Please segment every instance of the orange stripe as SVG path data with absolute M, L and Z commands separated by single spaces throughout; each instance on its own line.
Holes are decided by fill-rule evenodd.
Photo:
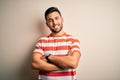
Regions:
M 42 49 L 42 47 L 40 46 L 35 46 L 35 49 Z
M 39 72 L 39 75 L 52 76 L 74 76 L 76 73 L 76 71 L 72 72 Z
M 75 39 L 71 42 L 73 43 L 78 42 L 79 44 L 79 40 L 77 39 Z
M 77 45 L 71 47 L 69 46 L 64 46 L 52 47 L 53 46 L 49 47 L 43 47 L 43 48 L 39 46 L 34 47 L 37 49 L 44 49 L 44 51 L 55 50 L 69 50 L 73 48 L 77 48 L 80 49 L 79 46 L 75 46 Z
M 70 48 L 76 48 L 80 49 L 80 47 L 76 45 L 75 45 Z
M 56 47 L 43 47 L 45 51 L 54 50 L 70 50 L 70 46 L 60 46 Z
M 37 42 L 44 43 L 49 43 L 62 42 L 69 42 L 70 41 L 75 42 L 79 42 L 79 40 L 73 38 L 70 38 L 66 39 L 55 39 L 51 40 L 47 39 L 49 40 L 41 39 Z

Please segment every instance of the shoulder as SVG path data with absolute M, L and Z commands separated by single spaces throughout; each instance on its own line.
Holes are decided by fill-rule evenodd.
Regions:
M 46 40 L 48 40 L 49 36 L 44 36 L 42 37 L 41 37 L 36 41 L 40 42 Z
M 78 36 L 69 34 L 68 38 L 76 39 L 79 40 L 81 38 Z
M 78 36 L 74 35 L 69 35 L 68 37 L 68 41 L 71 41 L 73 44 L 75 42 L 80 43 L 80 38 Z

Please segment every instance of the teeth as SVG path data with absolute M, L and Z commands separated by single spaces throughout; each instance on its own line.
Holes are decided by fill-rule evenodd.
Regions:
M 56 25 L 55 28 L 58 28 L 58 25 Z

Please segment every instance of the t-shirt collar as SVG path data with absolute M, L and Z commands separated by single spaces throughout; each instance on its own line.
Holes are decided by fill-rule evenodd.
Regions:
M 53 37 L 58 37 L 67 36 L 67 33 L 65 31 L 62 35 L 56 36 L 55 36 L 51 33 L 49 36 Z

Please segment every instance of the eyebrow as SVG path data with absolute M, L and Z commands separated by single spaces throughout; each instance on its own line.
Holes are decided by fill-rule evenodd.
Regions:
M 59 18 L 59 16 L 55 16 L 54 18 Z M 53 18 L 49 18 L 46 20 L 51 20 Z

